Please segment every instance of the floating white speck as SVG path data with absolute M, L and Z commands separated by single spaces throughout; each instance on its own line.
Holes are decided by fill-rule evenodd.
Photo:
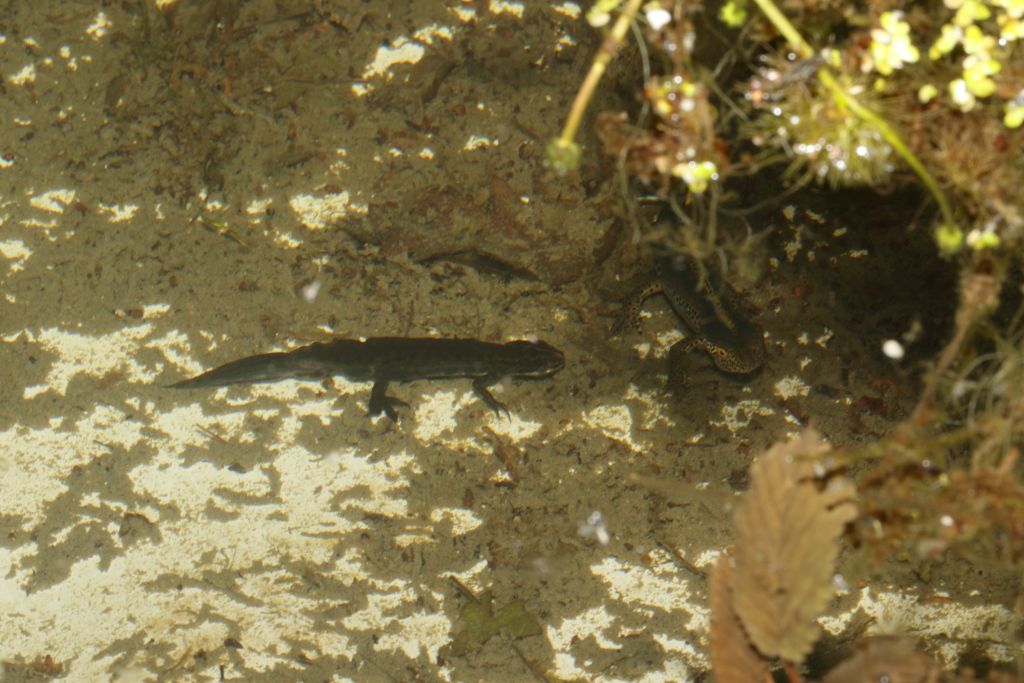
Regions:
M 645 13 L 646 18 L 649 24 L 654 31 L 658 31 L 671 22 L 672 16 L 667 10 L 652 3 L 649 8 Z
M 314 281 L 301 288 L 301 297 L 308 303 L 312 303 L 315 301 L 322 286 L 321 281 Z
M 606 528 L 601 511 L 594 511 L 588 517 L 586 521 L 578 525 L 578 533 L 581 537 L 588 538 L 593 537 L 602 545 L 607 545 L 610 540 L 610 535 Z
M 883 342 L 882 349 L 883 353 L 889 358 L 893 360 L 901 360 L 905 354 L 905 350 L 902 344 L 898 341 L 894 339 L 888 339 Z
M 466 151 L 470 151 L 490 146 L 495 146 L 499 144 L 497 140 L 493 140 L 485 136 L 471 135 L 465 144 L 463 148 Z

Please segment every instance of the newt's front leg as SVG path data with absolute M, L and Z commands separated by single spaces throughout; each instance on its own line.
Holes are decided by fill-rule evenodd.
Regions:
M 382 412 L 386 414 L 392 421 L 398 421 L 398 416 L 395 407 L 409 407 L 408 403 L 396 398 L 387 396 L 386 392 L 389 382 L 386 380 L 378 380 L 373 385 L 368 405 L 368 412 L 371 417 L 378 415 Z
M 511 416 L 505 405 L 495 399 L 492 394 L 488 391 L 488 387 L 501 379 L 500 376 L 487 375 L 473 380 L 473 387 L 478 397 L 500 417 L 503 411 L 507 419 Z

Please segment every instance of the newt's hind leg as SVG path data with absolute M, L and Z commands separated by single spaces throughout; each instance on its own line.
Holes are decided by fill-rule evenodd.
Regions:
M 691 336 L 677 342 L 670 348 L 668 356 L 669 362 L 668 384 L 667 388 L 671 391 L 680 391 L 689 385 L 691 380 L 690 373 L 692 369 L 693 351 L 700 346 L 700 341 Z

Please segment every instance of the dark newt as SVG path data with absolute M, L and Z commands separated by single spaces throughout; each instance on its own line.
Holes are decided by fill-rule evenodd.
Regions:
M 676 314 L 682 319 L 693 336 L 676 343 L 670 351 L 670 361 L 675 369 L 682 353 L 698 346 L 706 350 L 719 370 L 733 374 L 748 374 L 761 367 L 766 357 L 762 329 L 744 317 L 735 292 L 719 274 L 711 269 L 701 267 L 692 257 L 676 254 L 658 256 L 655 260 L 656 278 L 639 290 L 628 300 L 622 316 L 613 328 L 613 334 L 628 326 L 638 328 L 644 301 L 655 294 L 664 294 Z
M 338 374 L 352 381 L 373 381 L 368 407 L 371 417 L 383 412 L 393 420 L 397 420 L 396 406 L 409 406 L 404 401 L 385 395 L 389 383 L 428 379 L 473 378 L 473 387 L 478 397 L 496 413 L 508 410 L 489 393 L 488 387 L 507 376 L 518 378 L 542 378 L 552 376 L 564 366 L 563 352 L 542 341 L 515 341 L 498 344 L 469 339 L 415 338 L 380 337 L 360 340 L 341 339 L 322 343 L 318 342 L 289 351 L 260 354 L 236 360 L 170 386 L 174 388 L 196 388 L 217 387 L 240 383 L 269 382 L 285 379 L 321 379 Z
M 508 283 L 514 278 L 532 282 L 538 280 L 537 276 L 527 269 L 515 265 L 493 254 L 475 249 L 468 249 L 458 251 L 437 253 L 419 260 L 419 264 L 427 265 L 437 262 L 447 262 L 472 268 L 481 274 L 496 276 Z

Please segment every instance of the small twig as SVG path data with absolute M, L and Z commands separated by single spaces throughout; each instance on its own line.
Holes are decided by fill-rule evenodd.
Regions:
M 675 547 L 666 541 L 658 529 L 660 525 L 660 514 L 665 503 L 658 497 L 653 503 L 649 511 L 649 522 L 653 531 L 653 537 L 658 546 L 665 550 L 679 567 L 686 570 L 702 581 L 706 587 L 707 582 L 707 573 L 702 570 L 684 557 Z
M 230 443 L 226 439 L 209 429 L 201 425 L 197 425 L 196 429 L 206 435 L 225 444 Z
M 650 83 L 651 78 L 651 69 L 649 56 L 644 38 L 640 28 L 636 22 L 631 22 L 630 26 L 640 54 L 644 84 Z M 639 123 L 645 121 L 650 109 L 650 104 L 648 98 L 643 98 L 641 110 L 636 119 Z
M 507 471 L 514 485 L 518 484 L 520 479 L 516 459 L 522 459 L 522 452 L 513 445 L 506 445 L 502 440 L 490 427 L 485 426 L 481 428 L 489 437 L 493 447 L 495 456 L 499 459 Z
M 548 155 L 554 167 L 560 172 L 572 170 L 578 165 L 579 159 L 578 147 L 574 141 L 584 114 L 598 84 L 611 60 L 622 44 L 624 37 L 640 7 L 641 0 L 630 0 L 622 10 L 616 22 L 601 46 L 582 85 L 577 93 L 561 135 L 549 145 Z
M 695 576 L 705 582 L 707 581 L 707 573 L 688 560 L 675 548 L 666 541 L 659 533 L 655 532 L 654 539 L 657 544 L 670 555 L 675 563 Z
M 449 575 L 448 577 L 459 593 L 472 602 L 479 602 L 479 600 L 472 590 L 466 586 L 454 575 Z
M 517 654 L 533 675 L 539 680 L 548 683 L 550 680 L 543 669 L 526 657 L 517 644 L 511 642 L 511 647 Z
M 249 245 L 239 236 L 237 232 L 224 221 L 208 219 L 201 216 L 196 219 L 203 228 L 213 233 L 231 240 L 235 242 L 245 249 L 249 249 Z
M 976 324 L 989 313 L 997 301 L 1001 287 L 999 279 L 989 275 L 977 274 L 964 278 L 961 284 L 960 299 L 955 319 L 956 329 L 953 337 L 943 350 L 935 366 L 928 375 L 921 397 L 908 422 L 911 426 L 924 424 L 931 410 L 939 380 L 959 356 L 969 332 L 973 330 Z

